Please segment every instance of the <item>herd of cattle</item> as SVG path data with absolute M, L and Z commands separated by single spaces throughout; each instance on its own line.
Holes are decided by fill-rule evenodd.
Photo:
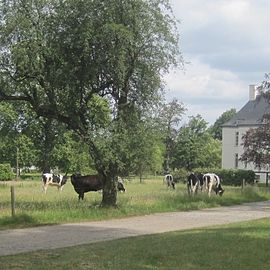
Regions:
M 203 174 L 199 173 L 191 173 L 187 179 L 187 189 L 189 195 L 193 195 L 197 194 L 198 190 L 205 191 L 207 192 L 209 197 L 210 197 L 212 190 L 218 195 L 222 196 L 224 190 L 221 186 L 220 179 L 216 174 L 210 173 Z M 84 199 L 84 193 L 91 191 L 101 191 L 103 188 L 103 182 L 102 178 L 97 175 L 91 175 L 71 174 L 71 182 L 75 191 L 79 196 L 78 198 L 82 200 Z M 68 179 L 67 174 L 63 175 L 58 175 L 51 173 L 44 173 L 42 176 L 43 190 L 46 194 L 48 186 L 56 186 L 60 192 L 63 188 L 66 183 Z M 164 178 L 164 182 L 171 188 L 175 189 L 175 183 L 171 174 L 166 174 Z M 117 184 L 117 191 L 122 192 L 126 191 L 122 178 L 118 177 Z
M 225 190 L 221 187 L 221 184 L 219 176 L 213 173 L 208 173 L 204 174 L 200 173 L 192 173 L 188 176 L 187 181 L 187 187 L 188 193 L 189 195 L 193 195 L 197 194 L 198 190 L 207 192 L 210 198 L 212 190 L 221 197 Z M 175 189 L 175 184 L 173 178 L 171 174 L 166 174 L 164 178 L 164 182 L 166 183 L 168 187 Z

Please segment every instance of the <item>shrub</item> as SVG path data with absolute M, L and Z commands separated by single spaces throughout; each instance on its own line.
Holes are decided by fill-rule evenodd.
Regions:
M 185 183 L 187 179 L 188 173 L 186 169 L 182 168 L 178 169 L 177 169 L 172 172 L 172 175 L 175 182 L 180 182 L 180 181 Z
M 0 181 L 9 180 L 11 180 L 12 179 L 14 175 L 13 174 L 12 169 L 10 165 L 11 164 L 0 164 Z
M 196 172 L 200 172 L 203 173 L 211 172 L 216 174 L 221 178 L 222 184 L 226 185 L 237 186 L 241 186 L 242 184 L 243 179 L 244 179 L 246 184 L 254 184 L 255 178 L 255 172 L 251 170 L 233 169 L 221 169 L 209 168 L 207 169 L 204 168 L 200 169 L 196 169 Z

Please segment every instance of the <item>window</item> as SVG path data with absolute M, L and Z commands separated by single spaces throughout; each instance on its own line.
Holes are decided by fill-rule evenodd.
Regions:
M 238 168 L 238 164 L 239 158 L 238 157 L 238 153 L 236 153 L 235 156 L 235 168 Z
M 238 146 L 239 144 L 239 132 L 236 132 L 235 135 L 235 145 Z

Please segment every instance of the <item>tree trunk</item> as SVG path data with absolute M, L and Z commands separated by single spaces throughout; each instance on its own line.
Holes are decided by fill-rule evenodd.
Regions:
M 105 177 L 104 180 L 104 184 L 102 200 L 101 205 L 103 207 L 116 207 L 117 203 L 117 197 L 116 180 L 113 179 L 115 178 L 109 177 Z

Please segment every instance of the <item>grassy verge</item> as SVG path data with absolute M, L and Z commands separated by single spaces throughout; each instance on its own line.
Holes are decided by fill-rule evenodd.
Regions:
M 270 259 L 269 255 L 270 243 L 270 219 L 262 219 L 262 220 L 208 228 L 146 236 L 137 237 L 105 242 L 94 244 L 44 251 L 40 251 L 17 255 L 7 256 L 0 257 L 0 269 L 4 270 L 9 269 L 29 269 L 27 270 L 50 269 L 67 270 L 72 269 L 81 270 L 79 269 L 120 270 L 144 270 L 153 269 L 166 270 L 170 269 L 199 270 L 240 270 L 269 269 Z
M 258 201 L 266 200 L 270 199 L 270 192 L 264 188 L 254 188 L 248 187 L 243 190 L 241 188 L 225 187 L 226 190 L 222 198 L 214 195 L 209 199 L 204 193 L 192 198 L 187 195 L 185 184 L 178 184 L 175 190 L 170 190 L 163 184 L 161 179 L 154 180 L 148 180 L 141 183 L 135 180 L 126 184 L 127 192 L 118 194 L 118 208 L 114 209 L 102 209 L 98 207 L 101 200 L 102 194 L 98 192 L 87 193 L 85 197 L 85 201 L 78 202 L 77 196 L 70 182 L 66 184 L 62 193 L 59 193 L 55 187 L 49 187 L 46 195 L 42 193 L 41 185 L 40 181 L 19 181 L 15 183 L 15 198 L 16 196 L 15 208 L 16 216 L 11 218 L 10 195 L 10 183 L 0 183 L 0 229 L 15 228 L 48 224 L 56 224 L 61 223 L 108 219 L 170 211 L 185 211 L 205 208 L 210 207 L 238 204 L 245 202 Z

